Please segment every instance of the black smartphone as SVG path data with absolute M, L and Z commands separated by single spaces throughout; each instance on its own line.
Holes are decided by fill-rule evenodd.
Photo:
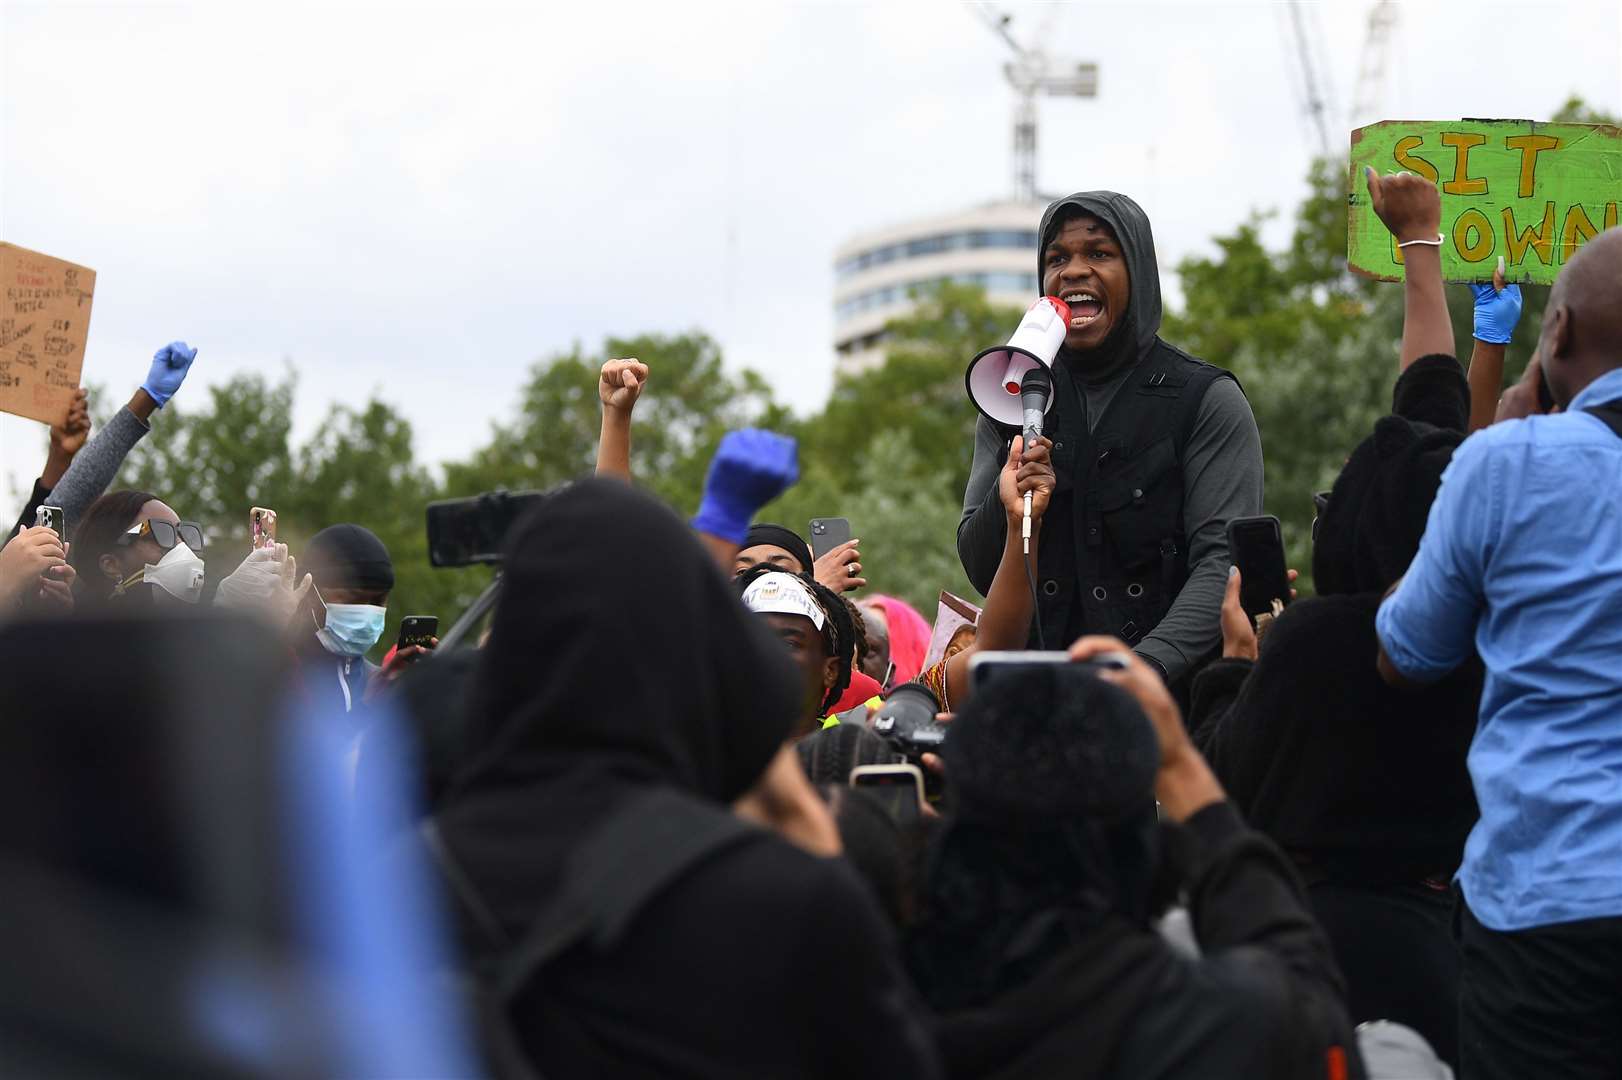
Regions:
M 51 529 L 57 536 L 59 540 L 65 539 L 65 513 L 61 507 L 42 505 L 37 508 L 36 515 L 36 527 L 46 527 Z
M 433 640 L 437 637 L 439 619 L 434 616 L 406 616 L 401 622 L 397 648 L 401 650 L 414 646 L 419 646 L 429 649 L 433 648 Z
M 834 518 L 813 518 L 810 523 L 810 545 L 814 559 L 819 559 L 830 551 L 852 539 L 851 527 L 847 519 L 840 517 Z
M 992 678 L 1003 672 L 1054 664 L 1072 664 L 1067 651 L 1060 650 L 1038 651 L 1013 650 L 978 652 L 970 658 L 969 679 L 971 687 L 977 692 Z M 1126 670 L 1130 660 L 1124 653 L 1105 651 L 1084 662 L 1083 666 L 1101 670 Z
M 1227 531 L 1231 563 L 1239 568 L 1241 576 L 1241 605 L 1251 617 L 1271 612 L 1274 599 L 1287 605 L 1290 599 L 1290 593 L 1285 554 L 1279 521 L 1275 516 L 1264 515 L 1229 520 Z

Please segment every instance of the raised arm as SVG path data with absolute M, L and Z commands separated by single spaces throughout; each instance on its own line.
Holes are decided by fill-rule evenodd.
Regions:
M 758 429 L 746 429 L 725 434 L 708 469 L 702 502 L 691 523 L 724 574 L 731 577 L 737 555 L 756 513 L 798 480 L 797 443 L 792 437 Z
M 163 407 L 182 386 L 198 351 L 178 341 L 166 345 L 155 354 L 145 382 L 135 392 L 128 403 L 79 453 L 49 496 L 50 504 L 62 507 L 70 535 L 80 514 L 108 488 L 130 450 L 150 431 L 149 420 L 153 412 Z
M 1032 492 L 1032 530 L 1030 564 L 1033 568 L 1037 559 L 1041 523 L 1055 486 L 1055 475 L 1051 462 L 1052 441 L 1042 437 L 1028 452 L 1023 447 L 1023 436 L 1016 436 L 1008 457 L 1000 472 L 996 488 L 1005 518 L 1003 553 L 978 622 L 975 644 L 947 661 L 945 685 L 951 699 L 941 704 L 950 711 L 961 708 L 969 695 L 968 668 L 974 652 L 1023 649 L 1029 638 L 1035 606 L 1028 577 L 1022 534 L 1024 492 Z M 1050 643 L 1052 647 L 1062 646 L 1063 642 Z
M 630 429 L 633 410 L 646 384 L 649 372 L 648 365 L 632 359 L 609 359 L 601 369 L 598 390 L 603 413 L 596 468 L 597 476 L 616 476 L 630 481 Z
M 18 529 L 35 525 L 37 508 L 47 504 L 48 498 L 88 439 L 91 428 L 86 392 L 82 388 L 77 390 L 61 422 L 49 427 L 49 451 L 44 470 L 36 481 L 29 501 L 8 535 L 15 535 Z
M 1416 175 L 1403 173 L 1381 177 L 1369 166 L 1365 172 L 1373 210 L 1398 242 L 1403 255 L 1404 267 L 1405 311 L 1400 366 L 1403 371 L 1420 357 L 1436 354 L 1457 356 L 1440 265 L 1440 192 L 1434 183 Z
M 1470 390 L 1470 418 L 1468 431 L 1473 432 L 1493 423 L 1501 390 L 1506 347 L 1516 329 L 1522 309 L 1522 296 L 1518 285 L 1506 285 L 1503 274 L 1503 258 L 1499 257 L 1491 284 L 1471 284 L 1474 300 L 1473 336 L 1474 345 L 1467 376 Z

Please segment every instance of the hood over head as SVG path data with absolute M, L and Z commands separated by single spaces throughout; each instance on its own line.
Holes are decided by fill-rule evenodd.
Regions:
M 1382 592 L 1405 573 L 1419 547 L 1442 476 L 1465 433 L 1449 425 L 1468 415 L 1468 390 L 1455 359 L 1440 355 L 1421 358 L 1399 377 L 1393 393 L 1393 414 L 1378 420 L 1373 431 L 1353 451 L 1336 480 L 1320 520 L 1313 552 L 1314 584 L 1319 595 Z
M 1059 356 L 1091 379 L 1106 377 L 1126 364 L 1145 357 L 1155 344 L 1163 313 L 1158 266 L 1150 221 L 1141 207 L 1130 197 L 1116 192 L 1099 190 L 1073 193 L 1050 204 L 1041 219 L 1036 257 L 1038 292 L 1042 293 L 1046 267 L 1044 253 L 1058 230 L 1061 221 L 1079 212 L 1095 216 L 1110 226 L 1122 248 L 1130 281 L 1130 300 L 1124 318 L 1114 326 L 1105 342 L 1095 353 L 1079 354 L 1061 346 Z
M 736 593 L 684 522 L 663 504 L 621 483 L 586 480 L 544 501 L 515 526 L 506 553 L 504 586 L 476 682 L 468 736 L 469 764 L 460 781 L 461 793 L 532 785 L 585 767 L 608 772 L 623 783 L 673 786 L 706 800 L 727 803 L 752 786 L 788 735 L 799 710 L 799 685 L 782 647 L 739 603 Z

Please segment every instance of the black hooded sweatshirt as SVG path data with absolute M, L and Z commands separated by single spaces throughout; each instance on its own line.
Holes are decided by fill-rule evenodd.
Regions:
M 507 553 L 505 587 L 473 695 L 467 765 L 438 821 L 445 842 L 508 938 L 517 940 L 559 890 L 566 861 L 582 837 L 626 802 L 658 786 L 686 795 L 701 812 L 720 815 L 756 781 L 788 735 L 799 706 L 797 683 L 781 646 L 742 608 L 732 588 L 683 523 L 668 509 L 623 484 L 587 480 L 546 501 L 516 527 Z M 615 947 L 582 945 L 556 959 L 514 999 L 513 1019 L 524 1050 L 548 1077 L 928 1077 L 937 1073 L 932 1046 L 913 1008 L 892 938 L 873 899 L 842 861 L 815 857 L 764 831 L 708 857 L 643 907 Z
M 1024 680 L 988 685 L 954 721 L 943 751 L 958 800 L 932 843 L 923 914 L 909 940 L 909 963 L 939 1015 L 936 1034 L 953 1077 L 1198 1080 L 1291 1080 L 1331 1076 L 1330 1055 L 1343 1056 L 1349 1078 L 1363 1075 L 1327 941 L 1307 911 L 1298 881 L 1278 848 L 1246 827 L 1229 802 L 1213 803 L 1162 836 L 1179 852 L 1194 930 L 1204 956 L 1194 961 L 1177 952 L 1148 925 L 1157 846 L 1153 822 L 1132 809 L 1146 801 L 1159 763 L 1159 746 L 1142 711 L 1125 692 L 1075 667 L 1060 667 Z
M 1478 812 L 1465 759 L 1476 725 L 1483 670 L 1477 658 L 1432 685 L 1415 690 L 1394 690 L 1377 674 L 1375 618 L 1384 590 L 1404 573 L 1419 545 L 1437 487 L 1468 424 L 1468 386 L 1453 356 L 1421 357 L 1400 376 L 1393 391 L 1393 410 L 1349 456 L 1319 521 L 1312 566 L 1319 595 L 1293 603 L 1263 637 L 1257 662 L 1226 658 L 1211 665 L 1195 682 L 1189 729 L 1233 800 L 1254 826 L 1267 833 L 1320 876 L 1355 885 L 1415 884 L 1428 877 L 1448 878 L 1457 867 Z
M 1176 681 L 1213 652 L 1220 641 L 1218 616 L 1229 565 L 1225 527 L 1229 519 L 1262 512 L 1263 466 L 1259 433 L 1244 394 L 1232 377 L 1221 377 L 1207 388 L 1178 461 L 1183 487 L 1182 531 L 1187 540 L 1186 565 L 1189 576 L 1162 620 L 1133 647 Z M 1134 370 L 1156 355 L 1187 356 L 1158 337 L 1162 313 L 1158 265 L 1149 219 L 1131 198 L 1111 191 L 1076 192 L 1051 204 L 1042 217 L 1036 261 L 1039 290 L 1045 274 L 1044 253 L 1062 219 L 1079 210 L 1108 223 L 1121 245 L 1130 281 L 1130 299 L 1101 348 L 1078 354 L 1062 347 L 1054 371 L 1054 396 L 1082 400 L 1088 431 L 1094 429 Z M 997 491 L 997 476 L 1006 458 L 1010 434 L 982 416 L 977 423 L 974 453 L 958 534 L 959 555 L 971 581 L 983 594 L 988 591 L 1004 547 L 1006 519 Z M 1061 492 L 1072 482 L 1063 465 L 1063 442 L 1080 440 L 1084 433 L 1061 425 L 1045 432 L 1054 442 Z M 1086 633 L 1117 633 L 1117 626 L 1085 626 L 1075 604 L 1066 638 Z M 1048 641 L 1049 648 L 1069 643 Z

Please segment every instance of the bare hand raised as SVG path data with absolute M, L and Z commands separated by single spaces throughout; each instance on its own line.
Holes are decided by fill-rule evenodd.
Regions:
M 646 385 L 649 373 L 649 366 L 631 357 L 630 359 L 610 359 L 602 366 L 599 383 L 599 398 L 605 408 L 628 412 L 632 410 Z
M 1041 520 L 1050 501 L 1056 482 L 1056 477 L 1051 461 L 1052 441 L 1040 436 L 1028 450 L 1024 448 L 1022 435 L 1017 435 L 1014 440 L 999 478 L 999 496 L 1006 513 L 1015 517 L 1024 515 L 1023 494 L 1029 490 L 1032 494 L 1032 521 Z
M 1441 195 L 1435 183 L 1417 175 L 1404 172 L 1380 177 L 1371 166 L 1365 172 L 1372 209 L 1399 243 L 1414 240 L 1435 240 L 1440 235 Z
M 81 387 L 75 391 L 75 395 L 61 423 L 52 425 L 50 429 L 50 443 L 53 452 L 71 458 L 83 448 L 91 430 L 91 421 L 89 416 L 86 391 Z

